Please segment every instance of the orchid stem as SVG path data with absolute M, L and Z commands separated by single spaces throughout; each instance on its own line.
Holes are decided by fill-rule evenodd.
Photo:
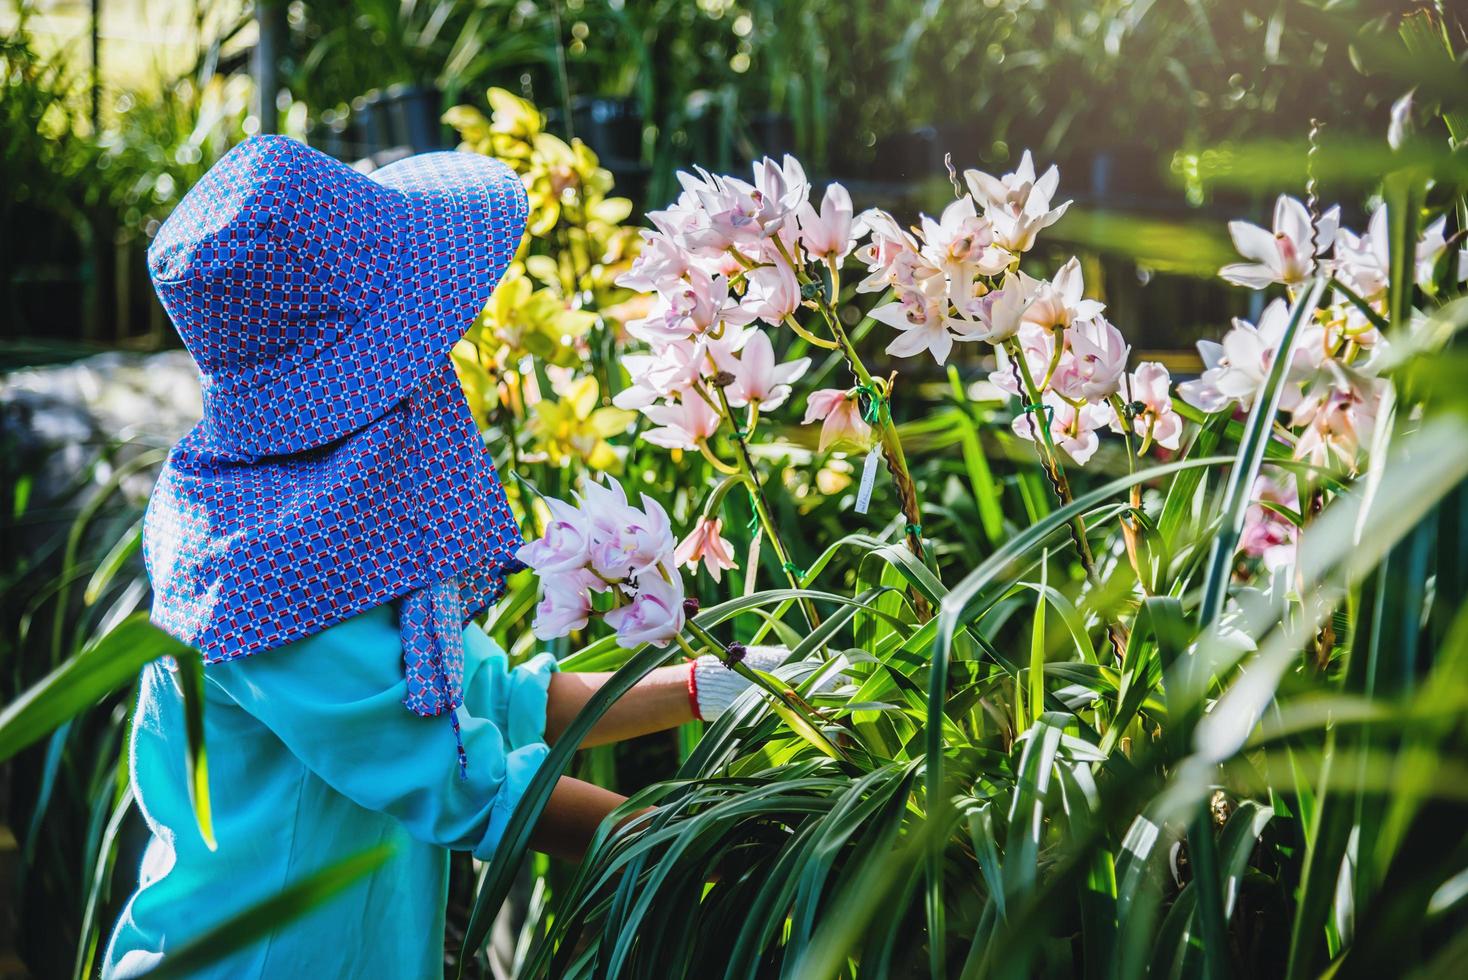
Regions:
M 840 349 L 840 345 L 836 342 L 820 338 L 801 326 L 792 313 L 785 317 L 784 322 L 801 338 L 812 345 L 821 348 L 833 350 Z
M 1017 342 L 1012 338 L 1006 342 L 1006 350 L 1011 359 L 1012 369 L 1020 380 L 1027 402 L 1025 410 L 1029 415 L 1031 435 L 1038 449 L 1043 469 L 1057 498 L 1063 506 L 1073 502 L 1073 496 L 1048 423 L 1043 413 L 1041 394 L 1035 383 L 1024 355 Z M 1069 522 L 1073 541 L 1084 570 L 1091 585 L 1098 588 L 1101 584 L 1093 553 L 1089 544 L 1086 525 L 1082 515 L 1078 514 Z M 1127 631 L 1117 623 L 1108 621 L 1107 629 L 1119 661 L 1124 659 L 1127 642 Z M 1042 422 L 1036 423 L 1036 415 L 1040 416 Z
M 742 474 L 750 490 L 752 502 L 758 519 L 771 543 L 782 566 L 783 571 L 792 589 L 799 590 L 803 587 L 784 541 L 778 532 L 766 502 L 763 487 L 759 479 L 745 436 L 736 429 L 734 437 L 738 449 L 739 469 L 734 471 Z M 820 618 L 809 598 L 801 597 L 798 601 L 809 627 L 813 629 L 820 624 Z M 726 415 L 732 419 L 733 415 L 724 389 L 718 387 L 717 391 Z M 751 567 L 748 574 L 755 574 Z
M 879 429 L 884 458 L 897 486 L 901 508 L 906 519 L 905 537 L 908 548 L 920 561 L 924 558 L 921 511 L 915 485 L 910 475 L 898 432 L 889 410 L 878 412 L 876 423 Z M 891 387 L 875 381 L 861 360 L 830 303 L 821 305 L 821 310 L 840 345 L 849 367 L 860 383 L 871 391 L 879 391 L 884 399 L 890 400 Z M 931 609 L 925 597 L 914 590 L 909 592 L 920 621 L 925 621 L 931 617 Z
M 1139 552 L 1139 534 L 1143 524 L 1133 515 L 1124 515 L 1120 520 L 1124 543 L 1130 564 L 1145 595 L 1152 595 L 1153 591 L 1143 573 Z M 1142 451 L 1133 454 L 1133 431 L 1126 404 L 1119 394 L 1112 394 L 1109 399 L 1113 411 L 1121 424 L 1121 431 L 1126 449 L 1126 455 L 1129 474 L 1135 474 L 1137 458 L 1142 455 Z M 1135 485 L 1130 489 L 1129 502 L 1134 512 L 1141 512 L 1141 485 Z
M 731 659 L 727 648 L 715 637 L 690 618 L 685 625 L 688 631 L 728 668 L 772 696 L 791 712 L 801 717 L 810 728 L 812 734 L 818 738 L 827 753 L 844 761 L 850 761 L 849 756 L 821 732 L 821 727 L 824 722 L 809 705 L 791 691 L 772 684 L 765 676 L 747 666 L 740 660 Z M 699 656 L 679 633 L 678 641 L 694 660 Z
M 725 475 L 738 475 L 742 472 L 738 467 L 727 463 L 717 457 L 709 447 L 706 440 L 698 439 L 697 445 L 701 453 L 714 468 Z

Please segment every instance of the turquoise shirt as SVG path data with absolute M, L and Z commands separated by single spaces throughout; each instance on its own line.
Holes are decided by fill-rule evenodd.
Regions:
M 469 850 L 482 860 L 492 857 L 515 805 L 548 750 L 544 740 L 546 692 L 556 661 L 547 653 L 511 670 L 505 653 L 475 625 L 465 629 L 464 706 L 458 711 L 468 763 L 468 778 L 461 781 L 454 735 L 448 715 L 425 719 L 407 710 L 396 609 L 387 604 L 283 648 L 206 668 L 205 732 L 217 851 L 208 850 L 196 827 L 185 780 L 183 703 L 174 677 L 161 661 L 144 668 L 131 739 L 131 771 L 136 800 L 153 834 L 142 861 L 139 886 L 120 917 L 103 963 L 103 978 L 136 976 L 201 933 L 324 867 L 385 842 L 395 851 L 386 864 L 308 915 L 209 968 L 207 978 L 441 977 L 449 850 Z

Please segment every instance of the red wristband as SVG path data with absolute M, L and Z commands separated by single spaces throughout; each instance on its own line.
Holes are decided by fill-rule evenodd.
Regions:
M 697 720 L 703 720 L 699 708 L 696 677 L 696 661 L 688 661 L 688 670 L 687 688 L 693 717 Z

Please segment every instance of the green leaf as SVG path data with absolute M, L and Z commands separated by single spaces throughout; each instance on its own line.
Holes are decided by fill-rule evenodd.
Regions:
M 394 853 L 393 845 L 383 844 L 344 859 L 285 887 L 273 896 L 233 916 L 194 939 L 167 953 L 158 966 L 144 975 L 152 980 L 188 977 L 261 939 L 331 901 L 334 897 L 383 865 Z
M 1198 614 L 1201 624 L 1211 624 L 1222 611 L 1235 553 L 1252 493 L 1271 435 L 1299 328 L 1304 319 L 1316 308 L 1325 283 L 1316 279 L 1298 294 L 1278 349 L 1273 355 L 1268 376 L 1255 398 L 1240 446 L 1225 489 L 1221 525 L 1212 543 Z M 1207 914 L 1213 907 L 1208 896 L 1199 895 L 1199 908 Z
M 200 834 L 205 844 L 211 851 L 218 847 L 213 832 L 204 729 L 205 692 L 202 657 L 195 651 L 191 649 L 174 656 L 177 667 L 176 675 L 182 691 L 186 733 L 185 764 L 190 802 Z
M 1032 620 L 1029 671 L 1029 718 L 1024 720 L 1025 728 L 1037 722 L 1044 711 L 1045 624 L 1046 601 L 1036 602 Z M 1042 598 L 1048 589 L 1048 574 L 1049 554 L 1047 550 L 1042 556 L 1041 567 L 1042 576 L 1038 588 Z
M 84 603 L 89 606 L 95 603 L 131 555 L 138 550 L 142 539 L 142 521 L 140 518 L 113 546 L 95 570 L 84 591 Z
M 460 953 L 460 974 L 481 948 L 488 935 L 494 915 L 503 903 L 518 871 L 535 825 L 555 786 L 585 736 L 606 711 L 642 678 L 677 654 L 678 647 L 671 645 L 666 649 L 650 649 L 644 643 L 624 665 L 596 691 L 551 749 L 522 796 L 509 820 L 494 857 L 477 891 Z
M 109 694 L 128 684 L 144 665 L 162 656 L 183 656 L 188 654 L 188 648 L 150 623 L 145 613 L 137 613 L 129 617 L 107 634 L 89 643 L 79 652 L 0 711 L 0 761 L 10 758 L 26 746 L 42 738 L 64 722 L 98 703 Z

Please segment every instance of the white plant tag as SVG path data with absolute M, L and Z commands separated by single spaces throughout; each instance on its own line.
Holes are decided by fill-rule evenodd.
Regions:
M 866 515 L 868 508 L 877 470 L 877 465 L 880 458 L 880 444 L 873 446 L 865 458 L 857 497 L 855 505 L 855 513 Z

